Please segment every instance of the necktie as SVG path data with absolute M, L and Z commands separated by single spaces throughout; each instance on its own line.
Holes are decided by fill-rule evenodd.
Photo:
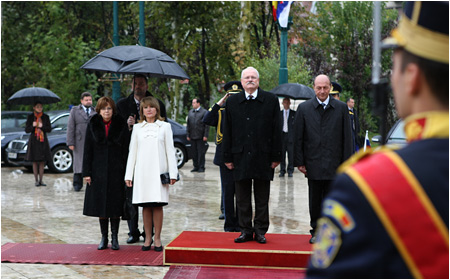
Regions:
M 248 97 L 248 100 L 252 100 L 253 99 L 253 95 L 250 94 Z
M 325 103 L 321 103 L 321 106 L 322 104 L 324 111 L 326 107 L 326 104 Z
M 284 119 L 283 128 L 283 132 L 287 133 L 288 131 L 288 126 L 287 122 L 288 116 L 287 110 L 284 110 Z
M 86 108 L 86 113 L 89 118 L 89 108 Z
M 140 102 L 136 102 L 137 108 L 137 116 L 139 120 L 140 110 Z

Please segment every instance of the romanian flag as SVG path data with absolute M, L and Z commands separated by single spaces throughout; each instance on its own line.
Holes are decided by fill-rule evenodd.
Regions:
M 286 28 L 287 28 L 288 24 L 288 20 L 289 12 L 291 4 L 294 1 L 272 1 L 272 4 L 274 21 L 278 20 L 281 27 Z

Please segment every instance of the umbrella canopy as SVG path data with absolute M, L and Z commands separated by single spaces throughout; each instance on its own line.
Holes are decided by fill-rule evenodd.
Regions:
M 28 88 L 25 88 L 18 91 L 11 96 L 7 101 L 8 104 L 13 105 L 34 105 L 36 101 L 42 102 L 40 103 L 45 104 L 49 104 L 58 102 L 61 100 L 59 96 L 47 89 L 39 87 L 32 87 Z
M 149 76 L 164 78 L 191 79 L 180 66 L 168 55 L 158 50 L 146 47 L 135 45 L 127 45 L 125 46 L 116 46 L 106 50 L 97 55 L 85 63 L 81 68 L 87 70 L 107 72 L 119 74 L 145 74 Z
M 301 84 L 295 83 L 286 83 L 277 86 L 270 91 L 280 97 L 287 97 L 296 100 L 305 100 L 313 98 L 315 95 L 315 93 L 313 89 L 307 86 Z

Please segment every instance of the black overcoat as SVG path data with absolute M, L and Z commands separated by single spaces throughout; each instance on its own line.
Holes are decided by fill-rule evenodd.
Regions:
M 343 102 L 330 97 L 329 105 L 323 110 L 316 97 L 315 97 L 300 104 L 296 114 L 294 125 L 294 166 L 306 166 L 307 173 L 307 177 L 312 180 L 332 180 L 336 173 L 338 166 L 351 156 L 353 144 L 348 109 L 347 105 Z
M 31 113 L 27 118 L 25 130 L 26 133 L 31 133 L 28 141 L 28 145 L 26 157 L 26 161 L 42 162 L 46 162 L 51 161 L 51 153 L 48 139 L 47 134 L 52 130 L 50 121 L 49 116 L 43 113 L 41 117 L 42 125 L 41 129 L 44 134 L 44 141 L 40 142 L 35 135 L 35 127 L 33 127 L 33 123 L 36 119 L 34 113 Z
M 244 92 L 239 93 L 229 97 L 226 103 L 225 114 L 226 115 L 223 136 L 223 157 L 225 163 L 232 162 L 234 165 L 234 176 L 235 180 L 251 179 L 268 180 L 273 180 L 274 171 L 271 167 L 271 162 L 281 162 L 281 131 L 280 109 L 279 100 L 274 94 L 258 89 L 257 99 L 247 100 Z
M 113 115 L 107 138 L 105 132 L 105 126 L 100 114 L 92 116 L 87 127 L 83 159 L 83 177 L 91 176 L 91 183 L 86 189 L 83 213 L 84 215 L 98 217 L 120 217 L 122 214 L 125 196 L 124 181 L 126 163 L 128 152 L 129 134 L 127 125 L 125 120 L 118 115 Z
M 132 115 L 138 116 L 137 104 L 134 98 L 134 94 L 130 94 L 128 97 L 120 99 L 117 103 L 116 105 L 117 109 L 119 115 L 126 120 Z M 167 118 L 166 110 L 165 105 L 161 100 L 157 99 L 160 107 L 160 116 L 165 119 Z M 146 97 L 151 96 L 153 96 L 150 92 L 146 91 Z M 136 118 L 136 122 L 140 121 Z

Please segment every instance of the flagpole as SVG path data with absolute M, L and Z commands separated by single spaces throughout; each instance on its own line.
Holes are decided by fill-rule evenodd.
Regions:
M 289 17 L 288 24 L 287 28 L 279 26 L 279 28 L 281 32 L 280 41 L 280 58 L 279 79 L 279 84 L 280 84 L 288 83 L 288 79 L 287 58 L 287 47 L 288 31 L 293 22 L 292 21 L 292 17 Z

